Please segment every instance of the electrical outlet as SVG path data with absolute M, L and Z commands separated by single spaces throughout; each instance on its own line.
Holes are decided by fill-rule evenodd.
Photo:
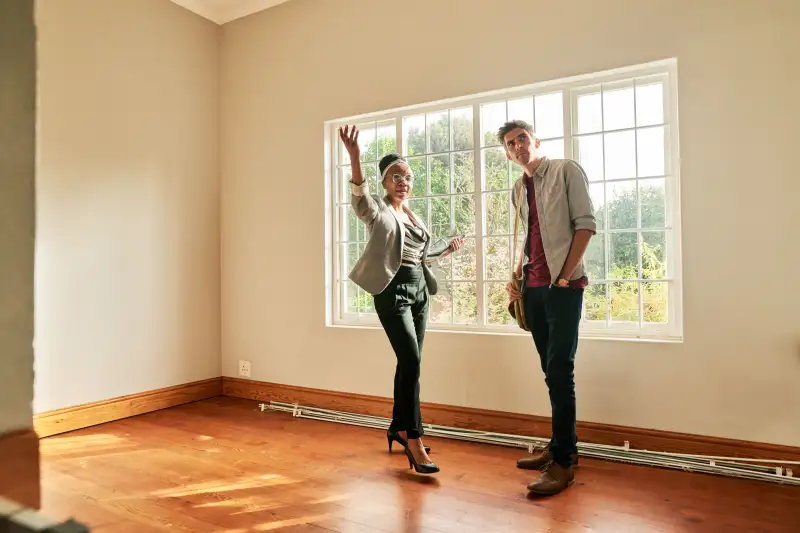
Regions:
M 251 376 L 251 365 L 250 361 L 243 360 L 239 360 L 239 370 L 238 372 L 240 376 L 249 377 Z

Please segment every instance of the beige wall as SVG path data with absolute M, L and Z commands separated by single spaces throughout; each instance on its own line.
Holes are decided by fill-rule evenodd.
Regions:
M 38 215 L 36 258 L 36 373 L 35 408 L 37 412 L 218 376 L 220 371 L 219 302 L 219 240 L 218 73 L 219 27 L 165 0 L 39 0 L 37 13 L 40 32 Z
M 394 359 L 383 331 L 325 328 L 323 126 L 325 120 L 672 57 L 678 57 L 684 231 L 685 343 L 679 344 L 585 340 L 580 345 L 577 367 L 579 419 L 800 446 L 797 408 L 800 404 L 800 330 L 797 309 L 800 281 L 793 271 L 800 259 L 795 232 L 800 218 L 796 203 L 800 188 L 796 170 L 800 33 L 800 5 L 794 0 L 768 2 L 719 0 L 519 2 L 506 6 L 485 0 L 297 0 L 222 27 L 222 232 L 223 374 L 235 377 L 238 358 L 251 360 L 254 379 L 386 396 L 391 396 Z M 548 415 L 549 403 L 532 342 L 524 337 L 429 333 L 423 360 L 422 395 L 425 401 Z
M 4 0 L 0 5 L 0 435 L 8 431 L 32 427 L 34 293 L 33 280 L 35 221 L 35 150 L 36 40 L 32 4 L 27 0 Z

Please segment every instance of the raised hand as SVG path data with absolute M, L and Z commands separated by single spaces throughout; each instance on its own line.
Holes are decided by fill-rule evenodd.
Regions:
M 342 142 L 350 157 L 350 161 L 358 161 L 360 156 L 360 148 L 358 142 L 359 131 L 355 125 L 352 126 L 347 125 L 339 128 L 339 135 Z

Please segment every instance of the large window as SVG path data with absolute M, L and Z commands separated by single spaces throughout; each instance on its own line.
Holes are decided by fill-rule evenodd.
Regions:
M 582 327 L 583 336 L 639 337 L 672 339 L 681 337 L 680 239 L 676 72 L 673 60 L 597 74 L 327 123 L 330 160 L 331 204 L 330 296 L 332 323 L 342 325 L 378 325 L 371 296 L 347 279 L 368 238 L 365 227 L 355 216 L 349 203 L 350 162 L 338 139 L 337 128 L 344 123 L 359 125 L 362 165 L 371 193 L 382 193 L 376 164 L 386 153 L 401 152 L 409 161 L 416 177 L 409 208 L 426 222 L 434 238 L 445 239 L 456 233 L 467 234 L 462 250 L 434 266 L 441 289 L 432 300 L 429 329 L 520 333 L 507 311 L 508 302 L 505 290 L 512 264 L 514 210 L 510 198 L 513 182 L 521 175 L 520 169 L 508 161 L 495 133 L 506 120 L 522 119 L 532 124 L 541 142 L 541 152 L 552 158 L 572 158 L 587 172 L 598 228 L 584 259 L 591 282 L 586 291 Z

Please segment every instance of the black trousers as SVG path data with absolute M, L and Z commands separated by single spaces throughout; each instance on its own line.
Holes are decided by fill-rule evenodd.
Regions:
M 409 439 L 419 438 L 423 433 L 420 410 L 420 387 L 419 383 L 422 347 L 428 318 L 430 296 L 421 266 L 417 267 L 402 266 L 388 287 L 374 298 L 375 309 L 397 358 L 394 382 L 394 397 L 393 418 L 389 429 L 396 431 L 406 431 Z
M 579 323 L 581 318 L 584 289 L 548 286 L 524 289 L 524 302 L 526 319 L 541 361 L 541 365 L 549 392 L 552 414 L 552 435 L 549 450 L 552 460 L 565 467 L 572 466 L 572 454 L 577 453 L 576 414 L 576 399 L 574 373 L 575 359 L 578 342 Z

